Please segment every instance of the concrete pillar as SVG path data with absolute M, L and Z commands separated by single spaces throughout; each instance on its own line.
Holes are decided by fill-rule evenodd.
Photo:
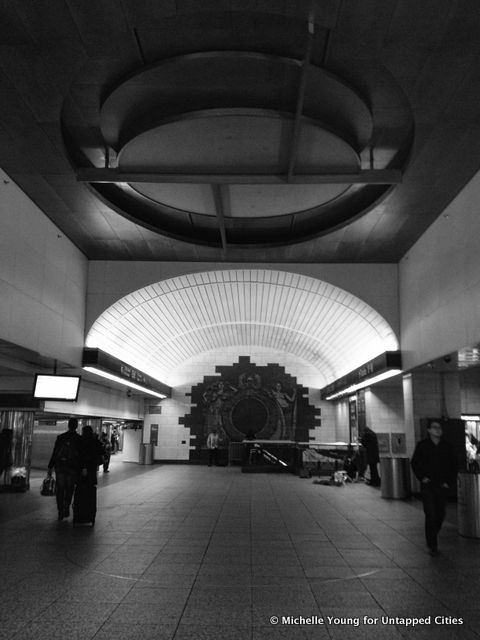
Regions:
M 421 418 L 442 418 L 459 419 L 462 412 L 462 396 L 460 376 L 459 371 L 437 371 L 433 369 L 422 368 L 421 370 L 408 373 L 403 378 L 404 411 L 407 446 L 407 455 L 411 456 L 417 441 L 426 435 L 421 430 Z

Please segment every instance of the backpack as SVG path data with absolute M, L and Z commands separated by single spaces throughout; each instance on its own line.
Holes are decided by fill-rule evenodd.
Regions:
M 107 440 L 102 440 L 101 443 L 103 450 L 104 455 L 107 457 L 110 455 L 111 455 L 112 449 L 111 443 Z
M 72 438 L 63 438 L 55 455 L 55 465 L 62 467 L 76 467 L 78 460 L 78 450 L 75 443 Z

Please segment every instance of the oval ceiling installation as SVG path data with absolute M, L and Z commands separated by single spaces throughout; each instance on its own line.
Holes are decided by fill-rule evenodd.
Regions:
M 397 131 L 383 127 L 383 113 L 372 114 L 368 100 L 344 80 L 314 64 L 292 58 L 249 51 L 204 51 L 162 60 L 125 78 L 107 94 L 100 111 L 100 128 L 108 152 L 107 177 L 86 179 L 94 193 L 129 219 L 159 233 L 190 242 L 216 246 L 274 246 L 293 243 L 331 231 L 359 217 L 383 197 L 398 179 L 406 156 L 407 134 L 402 138 Z M 376 118 L 382 128 L 382 152 L 375 157 L 372 146 L 376 138 Z M 91 169 L 105 169 L 94 161 Z M 67 139 L 76 139 L 76 130 Z
M 130 140 L 118 153 L 118 166 L 121 172 L 183 172 L 194 174 L 199 171 L 216 174 L 220 165 L 224 174 L 249 173 L 282 175 L 288 171 L 288 140 L 292 138 L 294 125 L 292 116 L 257 110 L 222 109 L 186 114 L 180 119 L 166 122 Z M 234 185 L 224 184 L 223 209 L 226 216 L 239 218 L 268 217 L 291 214 L 321 206 L 344 193 L 349 186 L 341 184 L 301 185 L 288 184 L 270 185 Z M 358 155 L 348 142 L 311 120 L 303 119 L 296 154 L 297 172 L 314 173 L 321 171 L 358 172 L 360 164 Z M 158 204 L 189 211 L 193 214 L 217 216 L 215 194 L 210 185 L 137 183 L 132 186 L 139 194 Z

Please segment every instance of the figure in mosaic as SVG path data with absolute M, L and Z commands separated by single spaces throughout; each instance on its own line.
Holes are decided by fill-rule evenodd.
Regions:
M 222 412 L 225 401 L 231 397 L 238 390 L 228 383 L 221 381 L 216 384 L 209 386 L 203 395 L 203 399 L 206 405 L 205 426 L 205 435 L 215 431 L 218 435 L 220 441 L 226 440 L 226 434 L 224 429 Z
M 270 392 L 271 395 L 274 399 L 279 409 L 278 414 L 277 432 L 279 439 L 290 440 L 294 440 L 295 436 L 296 422 L 296 393 L 294 389 L 290 394 L 284 390 L 281 383 L 277 382 L 274 387 Z

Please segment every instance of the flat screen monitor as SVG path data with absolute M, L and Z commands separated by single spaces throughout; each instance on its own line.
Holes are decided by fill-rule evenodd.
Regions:
M 81 377 L 77 376 L 51 375 L 36 374 L 33 393 L 34 398 L 45 400 L 76 401 L 78 396 Z

